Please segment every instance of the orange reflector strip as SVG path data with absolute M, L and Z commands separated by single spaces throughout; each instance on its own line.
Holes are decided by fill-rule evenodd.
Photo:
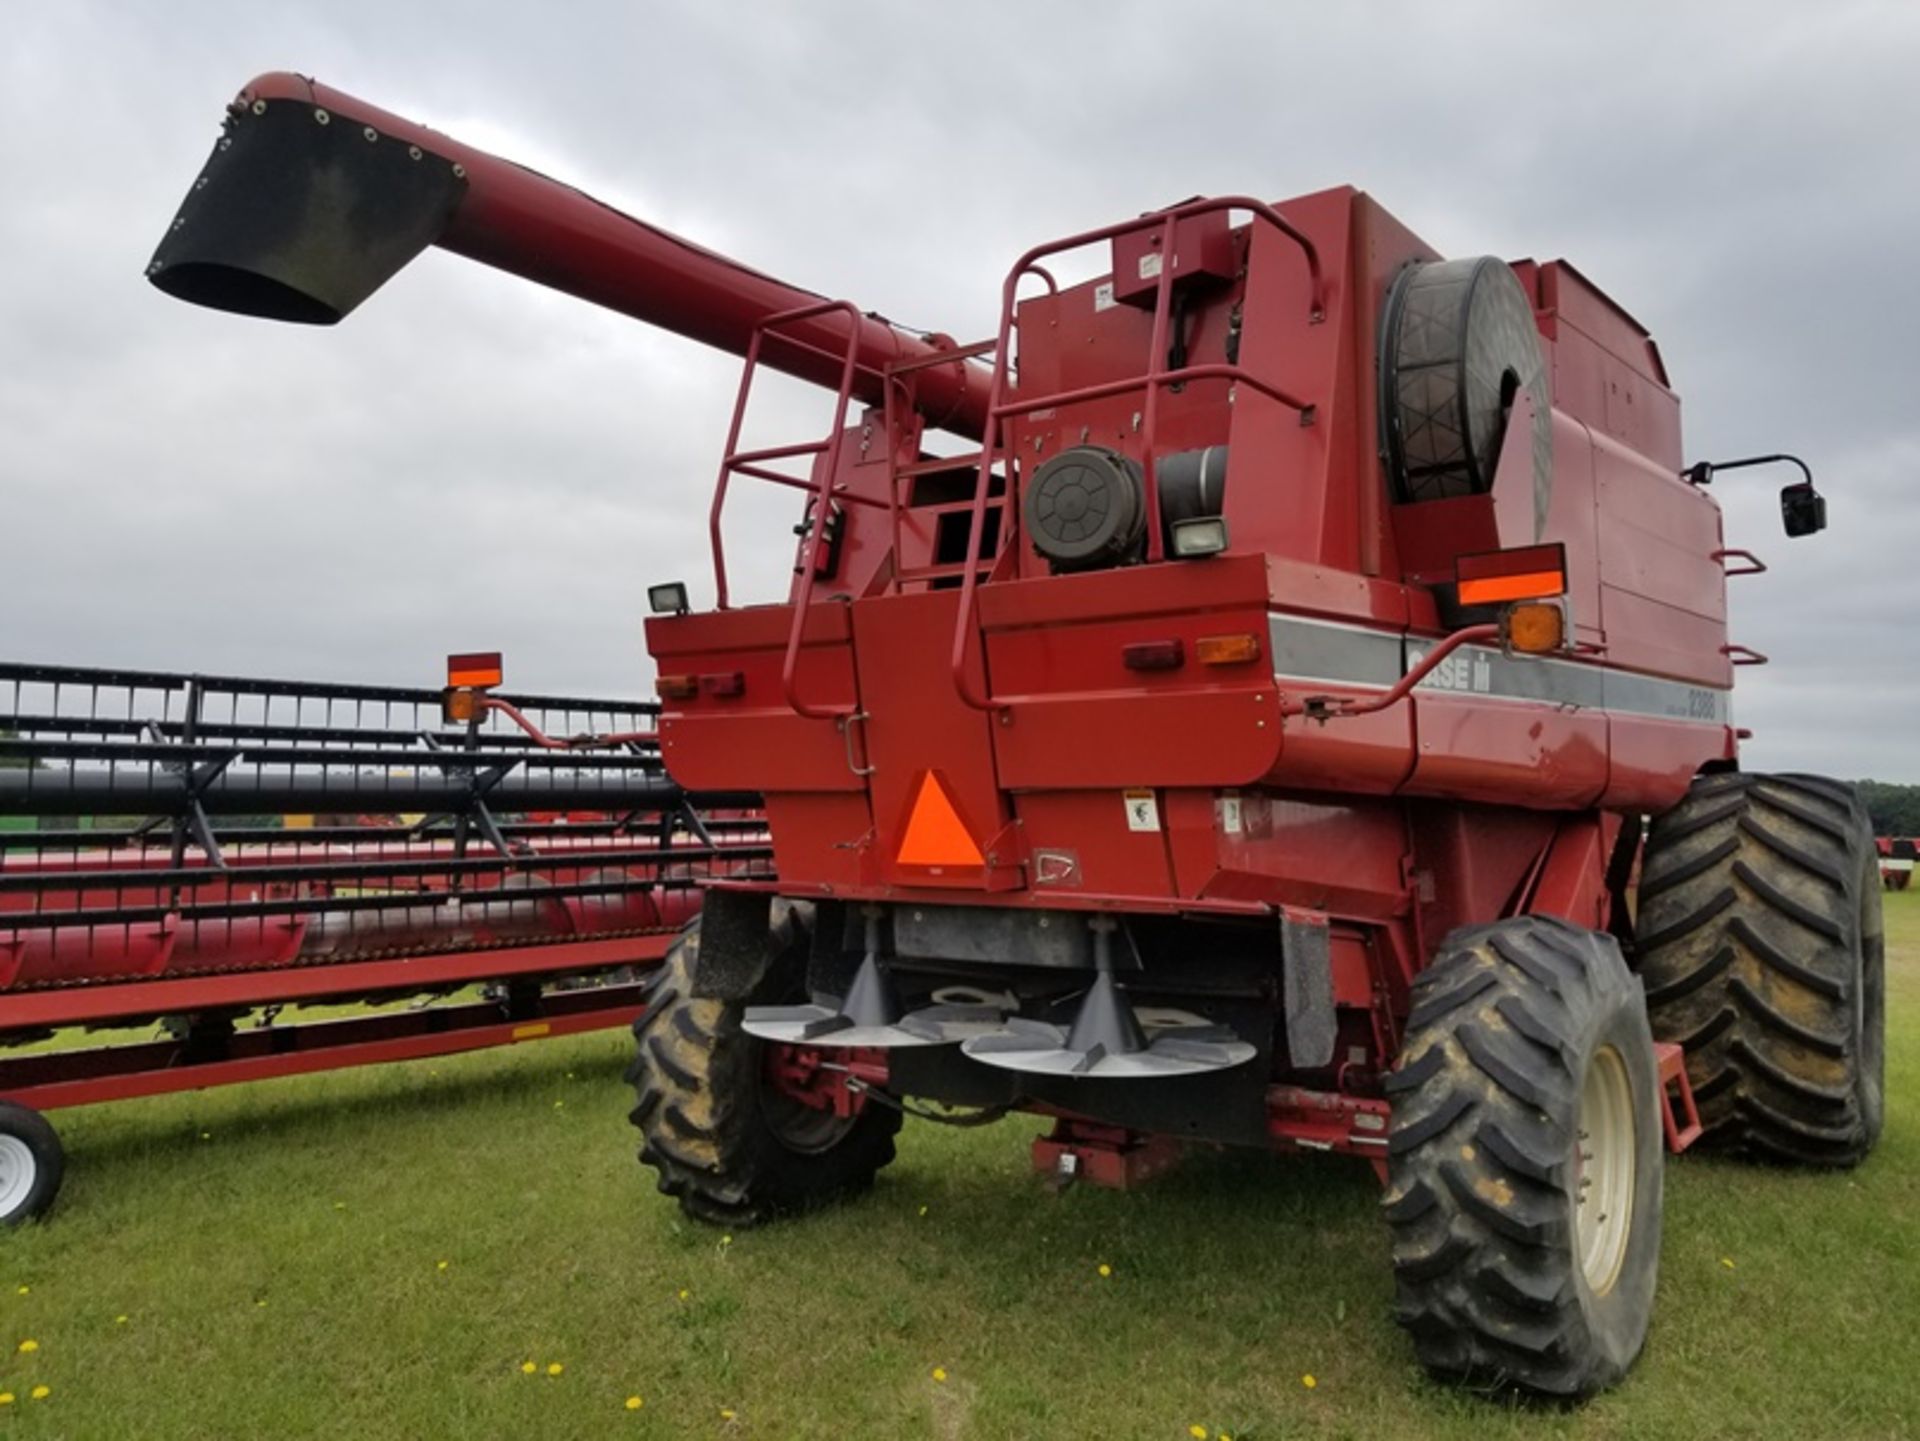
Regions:
M 1465 606 L 1498 604 L 1516 600 L 1548 598 L 1566 593 L 1567 564 L 1564 544 L 1555 542 L 1461 555 L 1456 558 L 1455 569 L 1458 602 Z
M 449 655 L 447 662 L 448 685 L 455 686 L 485 688 L 501 684 L 503 679 L 502 655 L 497 653 L 466 653 Z
M 545 1037 L 551 1033 L 551 1023 L 540 1022 L 515 1026 L 510 1034 L 513 1041 L 518 1041 Z
M 1201 663 L 1211 665 L 1241 664 L 1258 660 L 1261 654 L 1258 638 L 1252 634 L 1234 634 L 1199 638 L 1195 644 L 1196 656 Z
M 944 786 L 934 772 L 930 770 L 924 773 L 905 834 L 896 853 L 896 861 L 902 864 L 930 866 L 982 866 L 985 858 L 958 814 Z
M 1564 575 L 1556 571 L 1535 572 L 1470 580 L 1462 578 L 1458 583 L 1458 598 L 1461 605 L 1484 605 L 1559 595 L 1565 591 Z

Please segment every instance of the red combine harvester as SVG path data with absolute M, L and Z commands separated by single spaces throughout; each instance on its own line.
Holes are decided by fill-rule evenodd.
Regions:
M 699 904 L 699 879 L 768 874 L 770 850 L 753 795 L 689 797 L 661 773 L 653 704 L 494 694 L 498 657 L 463 657 L 447 692 L 0 663 L 0 1220 L 21 1221 L 51 1206 L 64 1172 L 62 1149 L 42 1110 L 348 1066 L 444 1054 L 629 1023 L 640 1014 L 644 988 L 633 968 L 654 965 Z M 153 1028 L 160 1038 L 27 1050 L 61 1031 Z M 279 1019 L 284 1008 L 415 999 L 419 1004 L 290 1024 Z
M 1549 1395 L 1584 1395 L 1620 1377 L 1644 1343 L 1659 1251 L 1663 1151 L 1703 1137 L 1757 1157 L 1826 1166 L 1860 1161 L 1881 1127 L 1881 942 L 1873 838 L 1849 788 L 1820 778 L 1741 773 L 1729 699 L 1735 666 L 1765 659 L 1726 637 L 1725 577 L 1765 568 L 1725 542 L 1705 463 L 1683 471 L 1677 400 L 1648 333 L 1567 263 L 1440 258 L 1361 191 L 1195 200 L 1031 250 L 1008 273 L 997 336 L 974 346 L 903 333 L 850 305 L 780 285 L 535 175 L 298 77 L 273 74 L 250 84 L 151 266 L 153 282 L 185 300 L 290 321 L 335 322 L 433 243 L 747 356 L 712 507 L 716 608 L 691 614 L 684 584 L 652 589 L 663 760 L 682 787 L 763 794 L 778 879 L 716 880 L 634 1027 L 641 1155 L 691 1215 L 735 1227 L 862 1190 L 891 1158 L 903 1113 L 972 1121 L 1017 1108 L 1056 1118 L 1035 1155 L 1055 1175 L 1127 1184 L 1191 1141 L 1362 1156 L 1383 1176 L 1400 1315 L 1431 1370 Z M 784 604 L 732 604 L 721 510 L 739 475 L 798 490 L 802 533 Z M 833 420 L 819 439 L 743 450 L 742 419 L 761 364 L 831 387 Z M 1781 494 L 1789 535 L 1820 529 L 1825 507 L 1807 476 Z M 939 453 L 931 430 L 972 439 L 970 453 Z M 1061 259 L 1097 273 L 1063 284 Z

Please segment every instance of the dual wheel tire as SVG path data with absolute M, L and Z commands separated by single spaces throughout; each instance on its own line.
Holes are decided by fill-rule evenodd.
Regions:
M 738 1229 L 863 1193 L 894 1156 L 901 1113 L 869 1103 L 847 1119 L 810 1107 L 781 1092 L 767 1077 L 768 1044 L 740 1029 L 744 1006 L 804 1001 L 808 935 L 801 911 L 787 907 L 777 911 L 757 983 L 745 1001 L 708 998 L 695 994 L 701 931 L 697 918 L 678 938 L 657 974 L 646 1010 L 634 1024 L 637 1052 L 626 1076 L 637 1092 L 630 1118 L 642 1135 L 641 1161 L 656 1172 L 659 1191 L 677 1199 L 687 1216 Z
M 1824 1167 L 1856 1165 L 1877 1142 L 1884 1120 L 1884 940 L 1877 852 L 1870 824 L 1849 786 L 1814 776 L 1726 774 L 1703 778 L 1680 805 L 1655 820 L 1649 836 L 1638 894 L 1639 963 L 1655 1034 L 1683 1045 L 1707 1144 L 1756 1159 Z

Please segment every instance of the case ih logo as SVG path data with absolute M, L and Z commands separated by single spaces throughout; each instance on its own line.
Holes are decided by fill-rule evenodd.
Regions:
M 1492 665 L 1489 656 L 1461 650 L 1443 660 L 1419 685 L 1424 688 L 1455 692 L 1487 694 L 1492 691 Z M 1425 653 L 1412 653 L 1408 666 L 1417 665 Z

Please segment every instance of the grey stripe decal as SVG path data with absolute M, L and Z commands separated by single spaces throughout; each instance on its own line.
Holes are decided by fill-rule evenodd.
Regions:
M 1445 659 L 1417 688 L 1422 691 L 1605 710 L 1722 725 L 1731 723 L 1730 691 L 1560 659 L 1510 656 L 1495 647 L 1465 646 Z M 1271 615 L 1270 638 L 1276 679 L 1386 688 L 1419 662 L 1433 643 L 1423 639 L 1407 640 L 1395 633 L 1292 616 Z
M 1391 686 L 1403 673 L 1402 636 L 1361 627 L 1273 614 L 1270 618 L 1270 635 L 1273 666 L 1277 675 L 1347 685 Z

